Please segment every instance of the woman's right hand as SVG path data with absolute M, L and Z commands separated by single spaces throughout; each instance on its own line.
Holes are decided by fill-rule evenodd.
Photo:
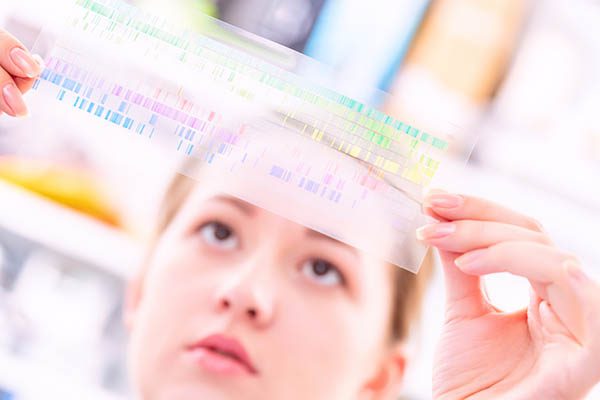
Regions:
M 36 78 L 41 72 L 43 68 L 43 62 L 41 58 L 33 55 L 15 38 L 7 32 L 0 29 L 0 88 L 1 92 L 0 101 L 0 114 L 5 113 L 16 118 L 27 114 L 27 108 L 22 96 L 26 92 L 31 88 Z

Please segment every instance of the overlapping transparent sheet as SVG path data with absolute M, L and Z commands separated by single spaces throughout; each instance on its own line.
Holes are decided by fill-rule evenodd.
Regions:
M 173 24 L 120 1 L 108 0 L 76 0 L 62 20 L 48 22 L 33 50 L 45 56 L 46 68 L 34 86 L 34 92 L 105 124 L 107 129 L 119 129 L 125 134 L 136 135 L 173 150 L 174 157 L 183 157 L 181 172 L 208 185 L 209 180 L 221 190 L 323 233 L 413 272 L 417 272 L 427 248 L 415 241 L 414 230 L 426 221 L 421 211 L 422 192 L 436 174 L 452 144 L 452 133 L 423 131 L 383 113 L 378 108 L 344 94 L 343 88 L 324 66 L 300 54 L 206 16 L 201 24 L 191 29 Z

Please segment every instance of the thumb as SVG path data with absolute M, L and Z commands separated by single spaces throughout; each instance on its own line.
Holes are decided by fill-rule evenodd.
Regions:
M 448 321 L 456 319 L 475 318 L 495 310 L 487 301 L 483 291 L 483 284 L 480 277 L 466 274 L 456 267 L 454 261 L 460 254 L 443 251 L 439 251 L 444 273 L 444 278 L 446 293 L 446 320 Z

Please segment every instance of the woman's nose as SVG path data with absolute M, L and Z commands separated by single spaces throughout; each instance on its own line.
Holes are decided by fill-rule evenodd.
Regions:
M 248 276 L 242 280 L 231 281 L 219 290 L 215 299 L 217 312 L 222 313 L 230 313 L 232 317 L 244 320 L 257 327 L 266 327 L 271 323 L 274 313 L 274 300 L 272 292 L 265 281 L 261 282 L 257 277 Z

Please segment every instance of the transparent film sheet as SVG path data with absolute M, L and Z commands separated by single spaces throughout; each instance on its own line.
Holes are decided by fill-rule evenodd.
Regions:
M 413 272 L 417 272 L 427 249 L 415 239 L 415 229 L 427 221 L 421 210 L 423 188 L 429 185 L 451 150 L 454 135 L 450 127 L 435 132 L 419 130 L 380 111 L 377 107 L 343 94 L 343 86 L 329 75 L 327 68 L 305 56 L 207 16 L 192 30 L 172 24 L 125 3 L 113 0 L 76 0 L 62 21 L 52 21 L 43 29 L 33 50 L 45 58 L 46 68 L 33 86 L 33 93 L 86 116 L 92 122 L 152 141 L 181 159 L 181 172 L 207 185 L 217 185 L 218 189 L 337 239 Z

